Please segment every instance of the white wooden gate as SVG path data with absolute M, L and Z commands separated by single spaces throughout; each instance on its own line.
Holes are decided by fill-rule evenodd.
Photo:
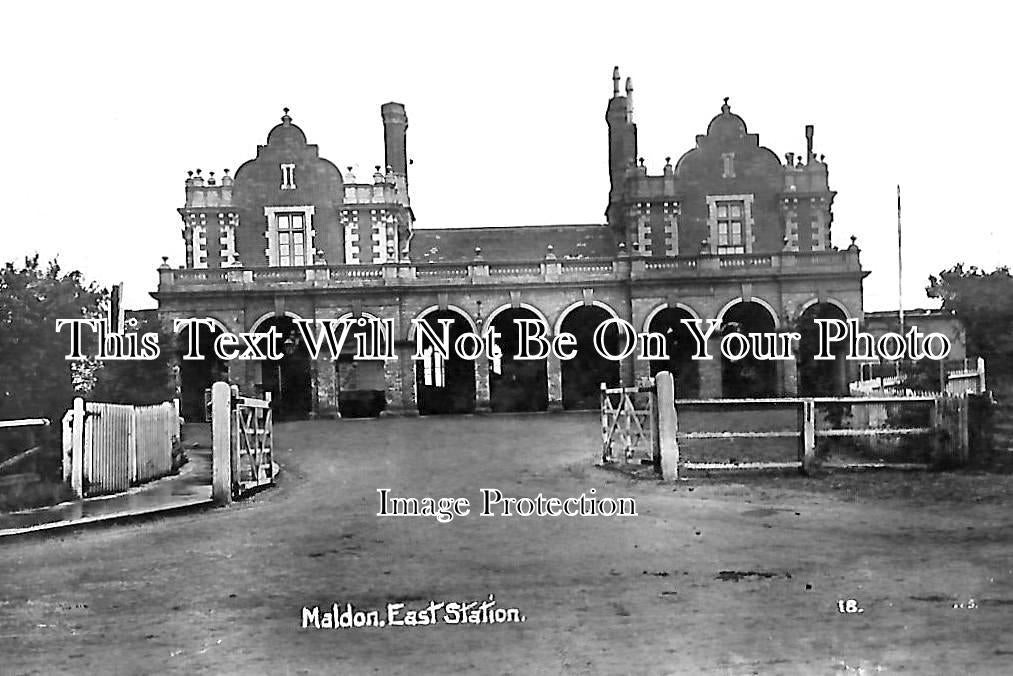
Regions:
M 621 462 L 632 462 L 646 464 L 655 464 L 659 458 L 656 449 L 657 430 L 656 391 L 653 383 L 638 387 L 627 387 L 609 388 L 602 382 L 601 387 L 601 418 L 602 444 L 600 456 L 596 457 L 596 462 L 602 463 Z
M 212 387 L 212 497 L 219 504 L 226 504 L 248 492 L 274 483 L 277 470 L 273 455 L 273 421 L 270 392 L 262 399 L 239 396 L 238 387 L 222 382 L 215 382 Z
M 274 483 L 273 447 L 272 430 L 272 410 L 270 406 L 270 392 L 264 400 L 238 396 L 234 396 L 233 429 L 233 457 L 235 462 L 233 478 L 236 494 Z

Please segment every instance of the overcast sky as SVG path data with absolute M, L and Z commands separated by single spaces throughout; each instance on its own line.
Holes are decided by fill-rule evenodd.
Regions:
M 127 307 L 152 307 L 161 255 L 178 267 L 185 255 L 178 213 L 187 169 L 233 170 L 253 155 L 286 107 L 324 156 L 340 166 L 359 165 L 361 178 L 384 160 L 379 105 L 392 99 L 407 105 L 411 195 L 418 228 L 602 222 L 608 188 L 605 112 L 614 64 L 633 78 L 640 149 L 652 174 L 693 146 L 724 98 L 776 155 L 805 151 L 804 124 L 815 124 L 815 151 L 826 155 L 835 191 L 833 243 L 843 249 L 856 234 L 866 270 L 866 310 L 897 307 L 896 183 L 904 189 L 904 306 L 925 306 L 926 277 L 959 261 L 989 268 L 1010 262 L 1009 182 L 1010 18 L 1002 3 L 696 3 L 495 3 L 468 2 L 236 3 L 219 0 L 197 3 L 16 3 L 5 7 L 0 36 L 3 145 L 0 179 L 6 213 L 0 260 L 11 260 L 36 251 L 105 285 L 125 281 Z

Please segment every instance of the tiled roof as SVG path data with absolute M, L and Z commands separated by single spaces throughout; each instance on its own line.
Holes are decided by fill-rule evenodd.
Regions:
M 416 229 L 410 242 L 410 258 L 414 263 L 435 262 L 468 261 L 475 259 L 475 247 L 480 247 L 482 258 L 489 261 L 534 261 L 545 259 L 548 245 L 552 245 L 555 256 L 560 259 L 613 257 L 616 253 L 616 243 L 610 228 L 604 225 L 559 225 L 552 226 L 484 227 L 480 228 Z

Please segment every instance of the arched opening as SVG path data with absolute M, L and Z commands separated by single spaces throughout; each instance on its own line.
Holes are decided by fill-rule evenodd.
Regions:
M 620 363 L 606 358 L 595 349 L 593 337 L 597 327 L 614 316 L 602 308 L 597 306 L 582 305 L 568 312 L 560 326 L 560 331 L 573 334 L 576 338 L 575 357 L 569 360 L 561 360 L 561 371 L 563 407 L 568 410 L 597 409 L 600 404 L 600 386 L 602 382 L 611 387 L 619 386 L 620 378 Z M 618 328 L 612 327 L 605 332 L 605 347 L 613 354 L 619 353 L 621 347 Z
M 177 336 L 176 347 L 176 354 L 179 371 L 180 393 L 180 415 L 189 422 L 209 421 L 209 403 L 210 389 L 214 382 L 228 379 L 228 365 L 214 353 L 213 346 L 214 340 L 223 332 L 217 325 L 210 327 L 202 323 L 196 326 L 199 353 L 202 359 L 188 360 L 183 358 L 188 351 L 191 338 L 191 325 L 187 325 Z
M 776 361 L 757 359 L 751 344 L 748 355 L 736 361 L 729 360 L 722 352 L 722 391 L 724 397 L 741 398 L 770 397 L 777 394 L 777 376 Z M 724 313 L 722 324 L 722 334 L 736 333 L 745 334 L 766 333 L 773 334 L 775 327 L 774 319 L 767 308 L 760 304 L 752 301 L 744 301 L 735 304 Z M 764 340 L 764 350 L 772 350 L 773 346 Z
M 443 328 L 440 323 L 441 318 L 452 320 L 449 332 L 449 359 L 444 359 L 431 347 L 426 347 L 424 359 L 415 362 L 418 412 L 422 415 L 471 413 L 475 411 L 475 365 L 473 360 L 461 358 L 454 349 L 454 343 L 462 333 L 473 331 L 470 322 L 460 313 L 451 309 L 429 312 L 421 320 L 429 325 L 438 336 L 443 337 Z
M 293 319 L 287 316 L 282 317 L 274 316 L 263 321 L 255 329 L 257 333 L 267 333 L 273 326 L 278 335 L 275 344 L 276 353 L 280 355 L 280 359 L 261 360 L 261 380 L 260 387 L 263 392 L 270 392 L 272 396 L 272 407 L 278 419 L 297 419 L 306 417 L 313 409 L 312 379 L 309 354 Z
M 846 320 L 845 313 L 836 305 L 829 303 L 816 303 L 805 310 L 800 316 L 797 329 L 801 336 L 799 343 L 797 361 L 797 386 L 799 395 L 808 397 L 831 396 L 843 396 L 848 394 L 846 371 L 846 358 L 847 346 L 843 341 L 830 345 L 834 360 L 816 360 L 815 356 L 819 350 L 819 329 L 814 319 L 833 319 Z
M 495 316 L 490 325 L 500 334 L 498 343 L 503 353 L 500 363 L 500 374 L 490 365 L 490 405 L 493 412 L 510 412 L 543 411 L 548 408 L 547 368 L 545 359 L 537 360 L 519 360 L 515 358 L 520 349 L 519 332 L 515 319 L 534 320 L 541 321 L 534 311 L 520 307 L 503 310 Z
M 663 371 L 668 371 L 674 375 L 676 386 L 676 396 L 680 398 L 695 398 L 699 396 L 700 387 L 699 370 L 699 362 L 691 358 L 696 353 L 696 344 L 689 329 L 681 320 L 686 319 L 694 319 L 693 315 L 684 309 L 676 307 L 666 307 L 656 313 L 649 323 L 648 332 L 659 333 L 665 337 L 665 345 L 668 356 L 668 360 L 650 360 L 650 370 L 652 377 Z
M 356 321 L 350 329 L 339 356 L 334 362 L 338 407 L 341 416 L 347 418 L 377 417 L 384 410 L 386 403 L 386 384 L 384 372 L 384 362 L 380 360 L 355 359 L 359 337 L 363 336 L 367 350 L 373 354 L 382 354 L 386 346 L 370 344 L 376 334 L 369 329 L 376 318 L 364 318 Z M 350 314 L 342 319 L 352 319 Z M 382 334 L 378 336 L 383 341 Z

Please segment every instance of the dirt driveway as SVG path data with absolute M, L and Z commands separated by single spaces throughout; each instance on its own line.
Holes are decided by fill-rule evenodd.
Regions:
M 854 480 L 783 478 L 641 482 L 588 466 L 599 427 L 590 414 L 316 421 L 279 426 L 275 432 L 284 473 L 277 488 L 230 508 L 128 525 L 0 544 L 0 673 L 360 674 L 377 673 L 656 674 L 1013 673 L 1013 525 L 1008 476 L 951 476 L 952 482 L 898 474 L 870 479 L 883 489 L 864 496 Z M 334 604 L 385 611 L 387 602 L 422 608 L 431 601 L 483 601 L 492 593 L 499 607 L 518 608 L 525 622 L 348 629 L 302 629 L 302 608 Z M 481 488 L 497 488 L 507 496 L 572 497 L 596 488 L 596 495 L 636 499 L 636 517 L 479 517 Z M 473 514 L 442 525 L 432 518 L 378 518 L 378 487 L 400 496 L 469 497 Z M 841 613 L 837 604 L 850 598 L 862 612 Z

